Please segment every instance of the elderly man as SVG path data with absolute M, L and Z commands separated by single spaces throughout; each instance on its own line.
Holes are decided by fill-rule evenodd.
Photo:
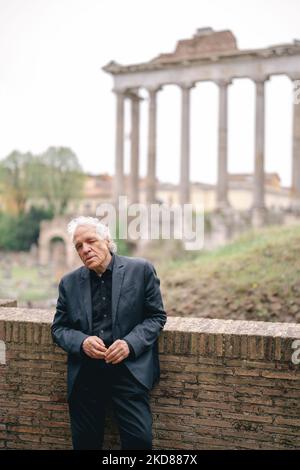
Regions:
M 109 399 L 112 400 L 113 408 L 119 428 L 122 449 L 152 449 L 152 417 L 149 401 L 149 392 L 159 377 L 158 337 L 166 321 L 166 317 L 159 287 L 160 283 L 153 266 L 144 259 L 124 257 L 116 254 L 116 246 L 111 239 L 108 227 L 100 223 L 99 219 L 88 217 L 79 217 L 69 222 L 68 229 L 78 254 L 84 265 L 63 277 L 60 283 L 55 317 L 51 328 L 54 342 L 68 352 L 68 399 L 73 445 L 73 449 L 101 449 L 103 442 L 105 413 Z

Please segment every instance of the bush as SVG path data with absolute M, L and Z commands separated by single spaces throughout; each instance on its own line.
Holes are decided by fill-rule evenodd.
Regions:
M 32 244 L 38 241 L 40 230 L 40 221 L 47 219 L 52 219 L 53 215 L 52 211 L 39 208 L 31 207 L 30 211 L 17 216 L 10 215 L 4 213 L 0 214 L 0 249 L 6 251 L 29 251 Z

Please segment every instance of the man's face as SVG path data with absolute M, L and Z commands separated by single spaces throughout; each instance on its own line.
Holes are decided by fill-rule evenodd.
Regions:
M 87 225 L 86 226 L 78 226 L 74 234 L 74 244 L 78 254 L 86 267 L 93 270 L 97 271 L 101 271 L 101 269 L 105 264 L 110 254 L 108 246 L 109 243 L 108 240 L 101 240 L 99 236 L 96 231 L 95 227 Z

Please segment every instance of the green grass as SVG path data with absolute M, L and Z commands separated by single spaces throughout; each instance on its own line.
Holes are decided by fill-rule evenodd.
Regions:
M 213 251 L 185 252 L 183 257 L 178 250 L 178 259 L 156 263 L 157 270 L 160 278 L 164 301 L 168 315 L 274 321 L 300 322 L 300 225 L 286 227 L 280 226 L 264 228 L 258 231 L 250 231 L 231 244 L 219 248 Z M 0 294 L 2 298 L 13 297 L 18 299 L 19 303 L 36 302 L 56 298 L 57 292 L 54 275 L 50 268 L 42 268 L 21 266 L 9 268 L 2 266 L 0 270 Z M 160 259 L 167 258 L 167 252 L 162 249 Z
M 166 302 L 167 310 L 173 315 L 183 315 L 204 316 L 218 318 L 261 319 L 273 321 L 300 321 L 300 226 L 280 227 L 276 226 L 249 232 L 234 242 L 211 252 L 201 252 L 195 253 L 193 258 L 186 261 L 169 262 L 159 267 L 159 273 L 162 280 L 162 288 Z
M 12 266 L 10 269 L 2 266 L 0 270 L 0 298 L 13 298 L 17 299 L 19 305 L 26 305 L 27 301 L 34 302 L 40 302 L 55 298 L 57 295 L 57 290 L 54 279 L 54 276 L 50 268 L 18 266 Z
M 38 271 L 38 270 L 34 268 L 30 268 L 19 266 L 14 266 L 12 269 L 12 276 L 15 281 L 21 281 L 25 279 L 32 282 L 36 282 L 39 280 Z

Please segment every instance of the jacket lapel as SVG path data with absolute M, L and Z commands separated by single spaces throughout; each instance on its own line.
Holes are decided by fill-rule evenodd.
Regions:
M 89 270 L 85 267 L 83 267 L 81 272 L 80 281 L 80 286 L 82 294 L 80 297 L 82 304 L 83 311 L 86 313 L 90 332 L 92 331 L 92 309 L 91 292 L 90 281 Z
M 118 255 L 114 255 L 115 257 L 112 278 L 112 322 L 113 326 L 115 322 L 116 321 L 117 311 L 123 280 L 125 271 L 124 270 L 124 265 L 119 256 Z

